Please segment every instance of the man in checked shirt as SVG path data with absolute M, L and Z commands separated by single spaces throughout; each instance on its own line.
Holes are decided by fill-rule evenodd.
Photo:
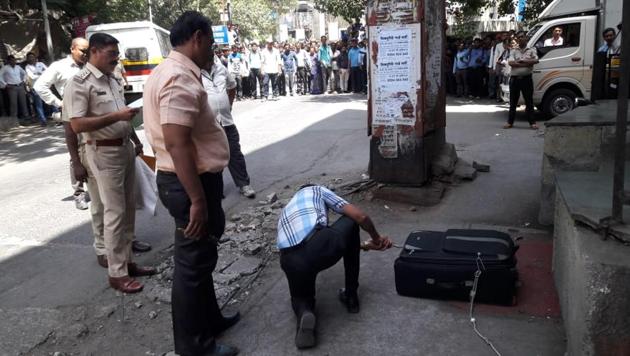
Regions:
M 308 184 L 302 186 L 283 210 L 278 225 L 278 246 L 281 255 L 280 260 L 281 266 L 287 277 L 291 296 L 292 307 L 297 317 L 297 327 L 295 341 L 297 347 L 301 349 L 316 346 L 315 333 L 316 318 L 314 313 L 315 299 L 315 282 L 318 273 L 333 266 L 343 257 L 345 272 L 345 288 L 339 289 L 339 299 L 346 307 L 349 313 L 359 313 L 358 293 L 359 257 L 361 245 L 359 227 L 370 234 L 372 239 L 366 247 L 376 250 L 384 250 L 392 247 L 392 242 L 389 238 L 378 233 L 369 216 L 325 187 Z M 328 209 L 342 215 L 336 222 L 328 226 Z

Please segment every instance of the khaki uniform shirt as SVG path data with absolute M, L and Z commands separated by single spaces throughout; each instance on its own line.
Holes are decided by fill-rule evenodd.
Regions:
M 530 48 L 521 49 L 520 47 L 516 47 L 511 50 L 510 55 L 508 62 L 512 61 L 517 62 L 522 59 L 538 59 L 538 57 L 535 50 Z M 524 76 L 531 75 L 533 70 L 533 65 L 526 67 L 512 67 L 510 74 L 512 76 Z
M 156 155 L 157 170 L 176 172 L 172 157 L 166 149 L 162 125 L 171 124 L 185 126 L 191 128 L 191 137 L 195 151 L 195 161 L 198 174 L 209 172 L 216 173 L 221 171 L 227 166 L 229 159 L 229 147 L 225 133 L 208 102 L 207 94 L 202 84 L 201 75 L 201 70 L 191 59 L 176 51 L 171 51 L 168 57 L 153 70 L 144 87 L 143 100 L 143 113 L 145 133 Z
M 107 75 L 103 73 L 91 64 L 87 63 L 85 67 L 74 76 L 66 85 L 64 92 L 63 106 L 67 116 L 70 120 L 83 117 L 96 117 L 118 111 L 126 107 L 123 90 L 121 83 L 111 75 Z M 124 121 L 119 121 L 97 130 L 85 133 L 87 140 L 98 140 L 128 138 L 133 130 L 130 122 Z

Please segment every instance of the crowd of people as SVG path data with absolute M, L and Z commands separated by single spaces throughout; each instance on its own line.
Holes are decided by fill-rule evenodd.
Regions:
M 487 98 L 502 101 L 500 90 L 500 84 L 505 83 L 510 74 L 510 68 L 508 61 L 512 48 L 517 47 L 515 31 L 498 33 L 494 36 L 487 36 L 483 38 L 468 38 L 464 39 L 454 38 L 449 38 L 446 51 L 445 67 L 447 82 L 447 93 L 459 97 L 467 97 L 471 99 Z
M 237 100 L 248 99 L 259 99 L 266 100 L 270 97 L 276 99 L 281 96 L 329 94 L 358 93 L 367 94 L 367 82 L 366 41 L 359 41 L 355 38 L 330 44 L 326 36 L 321 36 L 320 41 L 284 42 L 267 41 L 261 48 L 255 41 L 248 45 L 236 44 L 230 47 L 215 47 L 215 53 L 237 83 Z

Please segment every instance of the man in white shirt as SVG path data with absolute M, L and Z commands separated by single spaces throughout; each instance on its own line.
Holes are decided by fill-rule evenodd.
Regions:
M 62 109 L 62 101 L 65 85 L 67 81 L 80 71 L 87 60 L 86 56 L 89 44 L 87 40 L 83 38 L 76 38 L 72 40 L 71 50 L 71 54 L 65 58 L 51 64 L 49 68 L 42 74 L 34 85 L 34 90 L 45 103 L 58 109 Z M 85 192 L 82 182 L 88 179 L 88 170 L 84 167 L 88 164 L 80 157 L 84 156 L 84 144 L 76 133 L 72 129 L 67 119 L 65 120 L 64 125 L 66 143 L 71 159 L 71 181 L 74 192 L 75 205 L 77 209 L 84 210 L 88 209 L 88 205 Z M 96 185 L 92 192 L 91 190 L 93 206 L 97 206 L 95 198 L 100 205 L 100 200 L 95 195 L 97 191 Z M 59 97 L 53 93 L 53 87 L 61 97 Z M 102 210 L 98 213 L 102 216 Z
M 241 74 L 241 68 L 244 64 L 243 63 L 243 58 L 241 54 L 237 45 L 233 45 L 232 48 L 232 53 L 227 56 L 228 64 L 228 70 L 230 75 L 232 76 L 236 83 L 237 99 L 238 100 L 242 99 L 243 94 Z
M 500 97 L 497 92 L 497 89 L 500 89 L 500 86 L 497 86 L 497 79 L 501 76 L 500 69 L 500 63 L 497 69 L 498 60 L 499 61 L 505 49 L 503 43 L 508 33 L 504 32 L 498 37 L 495 45 L 490 52 L 490 57 L 488 63 L 488 94 L 491 99 L 495 98 Z
M 5 87 L 9 98 L 10 112 L 10 116 L 19 119 L 21 124 L 25 124 L 25 121 L 28 116 L 28 111 L 26 97 L 25 83 L 27 78 L 27 74 L 23 68 L 17 65 L 15 57 L 12 55 L 7 56 L 7 64 L 0 69 L 0 87 Z
M 254 99 L 258 99 L 257 90 L 257 84 L 260 88 L 261 98 L 263 97 L 263 75 L 261 71 L 262 65 L 262 56 L 259 50 L 257 43 L 253 42 L 251 45 L 251 49 L 249 54 L 247 55 L 247 59 L 250 71 L 250 87 L 252 91 Z
M 546 39 L 544 42 L 544 47 L 548 47 L 561 46 L 564 44 L 563 37 L 562 38 L 563 29 L 560 27 L 556 27 L 553 31 L 552 38 Z
M 262 72 L 264 76 L 263 90 L 260 96 L 265 100 L 267 99 L 269 92 L 269 81 L 271 81 L 273 95 L 273 99 L 277 99 L 279 93 L 278 82 L 278 74 L 281 70 L 282 62 L 279 51 L 273 46 L 273 41 L 268 41 L 266 48 L 262 52 Z
M 217 119 L 221 124 L 226 134 L 228 141 L 230 153 L 228 168 L 235 184 L 239 189 L 240 193 L 246 197 L 251 199 L 255 198 L 256 193 L 250 185 L 250 179 L 246 168 L 246 164 L 244 156 L 241 151 L 239 134 L 234 122 L 231 111 L 233 102 L 236 94 L 237 82 L 215 56 L 214 62 L 209 71 L 202 69 L 202 82 L 207 95 L 209 105 L 212 109 Z
M 308 74 L 310 71 L 310 61 L 308 53 L 304 48 L 304 43 L 300 43 L 297 47 L 296 55 L 297 59 L 297 92 L 300 96 L 310 92 L 310 81 L 308 78 Z
M 26 72 L 29 79 L 30 87 L 29 93 L 31 97 L 36 113 L 42 127 L 46 127 L 47 123 L 42 100 L 38 95 L 32 88 L 33 86 L 42 74 L 48 67 L 43 63 L 38 61 L 34 53 L 30 52 L 27 55 L 27 59 Z

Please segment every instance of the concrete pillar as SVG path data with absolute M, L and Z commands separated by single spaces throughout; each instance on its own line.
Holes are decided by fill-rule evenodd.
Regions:
M 443 61 L 445 49 L 445 27 L 446 21 L 444 0 L 397 1 L 394 8 L 390 8 L 390 3 L 382 3 L 377 0 L 368 0 L 367 17 L 369 42 L 368 49 L 370 91 L 368 105 L 368 123 L 372 137 L 370 147 L 370 165 L 369 170 L 371 178 L 384 183 L 412 185 L 423 185 L 428 179 L 431 159 L 445 141 L 445 86 L 443 82 Z

